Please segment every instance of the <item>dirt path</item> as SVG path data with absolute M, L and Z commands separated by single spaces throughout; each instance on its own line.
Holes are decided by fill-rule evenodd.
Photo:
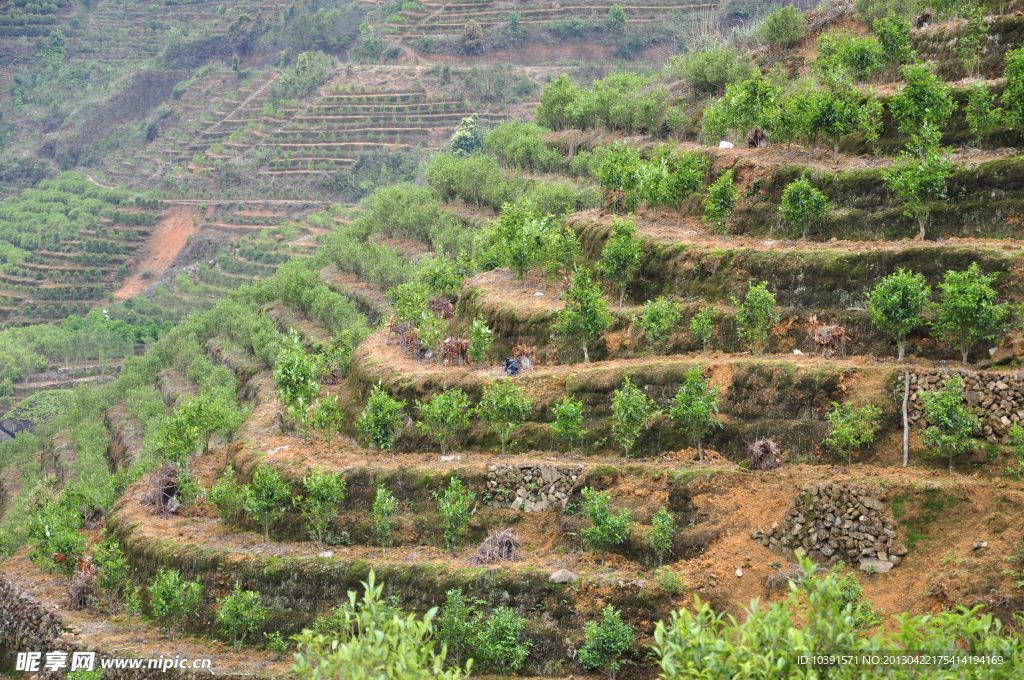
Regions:
M 123 300 L 141 293 L 169 267 L 186 243 L 189 236 L 197 232 L 199 227 L 191 219 L 198 214 L 198 209 L 188 205 L 173 205 L 165 211 L 164 216 L 153 229 L 152 234 L 139 254 L 132 271 L 121 287 L 114 295 L 115 300 Z M 141 275 L 148 270 L 152 275 L 144 280 Z

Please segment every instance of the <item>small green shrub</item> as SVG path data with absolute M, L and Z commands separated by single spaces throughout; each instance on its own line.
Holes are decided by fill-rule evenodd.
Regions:
M 737 309 L 735 320 L 737 328 L 737 333 L 745 346 L 755 354 L 760 354 L 767 348 L 769 329 L 780 320 L 780 316 L 777 310 L 775 296 L 768 290 L 767 281 L 756 285 L 750 283 L 747 291 L 742 301 L 732 297 L 732 303 Z
M 784 47 L 791 47 L 804 38 L 807 31 L 807 20 L 803 12 L 792 6 L 783 6 L 774 10 L 764 17 L 759 30 L 758 36 L 763 44 L 770 45 L 778 44 Z
M 504 379 L 484 385 L 482 399 L 474 411 L 498 433 L 502 448 L 502 456 L 506 453 L 508 442 L 516 428 L 524 422 L 531 410 L 531 400 L 524 390 L 510 379 Z
M 417 401 L 416 405 L 422 419 L 415 424 L 421 432 L 434 436 L 439 442 L 442 455 L 446 455 L 449 449 L 449 445 L 455 438 L 469 427 L 469 420 L 472 406 L 466 394 L 460 388 L 446 388 L 443 392 L 435 395 L 425 402 Z
M 654 552 L 657 557 L 659 565 L 663 564 L 665 556 L 671 553 L 675 531 L 675 524 L 674 519 L 668 509 L 663 507 L 656 511 L 651 520 L 651 529 L 644 531 L 643 538 L 648 547 Z
M 405 421 L 405 415 L 402 410 L 406 406 L 406 402 L 397 400 L 390 396 L 383 387 L 380 381 L 371 391 L 365 408 L 356 422 L 356 428 L 370 446 L 390 450 Z
M 963 362 L 967 363 L 969 352 L 975 342 L 994 337 L 1003 327 L 1009 308 L 1008 303 L 997 303 L 998 295 L 991 285 L 998 277 L 994 274 L 983 274 L 976 262 L 972 262 L 966 271 L 945 271 L 943 282 L 938 285 L 940 299 L 932 326 L 938 335 L 960 350 Z
M 245 491 L 243 485 L 239 484 L 236 478 L 234 470 L 229 464 L 220 477 L 207 494 L 207 499 L 216 507 L 221 519 L 221 531 L 226 531 L 229 525 L 239 521 L 245 505 Z
M 397 503 L 395 496 L 381 483 L 377 489 L 371 512 L 373 521 L 375 538 L 380 546 L 389 546 L 393 541 L 392 535 L 391 518 L 396 513 Z
M 581 511 L 591 522 L 591 526 L 581 531 L 582 540 L 590 550 L 602 552 L 622 544 L 628 539 L 633 524 L 630 511 L 624 509 L 617 512 L 611 512 L 611 498 L 609 492 L 598 492 L 588 487 L 581 491 L 582 498 Z
M 526 621 L 510 607 L 498 607 L 482 626 L 475 643 L 476 652 L 481 666 L 499 673 L 504 677 L 519 670 L 527 657 L 532 646 L 532 641 L 525 639 L 524 634 Z
M 790 228 L 793 233 L 799 233 L 804 239 L 807 235 L 808 228 L 813 226 L 821 219 L 829 214 L 835 207 L 822 192 L 812 186 L 805 176 L 787 185 L 783 192 L 779 213 L 780 217 Z
M 170 634 L 173 638 L 174 628 L 183 624 L 186 619 L 198 612 L 202 595 L 202 586 L 196 581 L 186 581 L 177 570 L 160 569 L 154 577 L 148 588 L 149 608 L 153 616 L 168 628 Z
M 623 305 L 627 286 L 633 279 L 639 270 L 643 253 L 641 246 L 642 241 L 636 234 L 635 228 L 632 222 L 628 220 L 613 220 L 610 236 L 603 249 L 601 259 L 598 266 L 601 272 L 616 285 L 619 291 L 619 306 Z
M 286 503 L 290 497 L 289 489 L 281 479 L 277 469 L 269 466 L 260 466 L 255 470 L 250 484 L 245 485 L 243 506 L 246 512 L 252 515 L 262 527 L 265 541 L 269 543 L 269 528 L 275 519 L 284 513 Z
M 568 286 L 562 297 L 566 305 L 557 315 L 553 331 L 567 340 L 579 342 L 582 348 L 585 362 L 589 364 L 589 353 L 588 348 L 612 322 L 612 315 L 607 311 L 608 302 L 602 295 L 600 288 L 593 280 L 590 270 L 578 266 Z
M 868 296 L 868 311 L 873 326 L 897 343 L 899 360 L 904 360 L 906 341 L 906 336 L 925 323 L 921 315 L 928 308 L 931 291 L 923 275 L 899 268 L 893 273 L 885 277 L 877 283 Z
M 483 317 L 478 316 L 474 319 L 470 328 L 468 341 L 469 345 L 467 352 L 469 359 L 474 363 L 482 363 L 486 361 L 487 354 L 493 342 L 492 333 L 491 329 L 487 326 L 486 321 Z
M 642 312 L 637 318 L 637 324 L 645 333 L 649 341 L 655 343 L 664 343 L 679 324 L 682 316 L 682 306 L 677 302 L 662 296 L 654 300 L 647 301 Z
M 683 590 L 686 586 L 686 582 L 679 574 L 668 567 L 663 566 L 655 570 L 655 578 L 660 588 L 669 596 L 674 596 Z
M 571 452 L 574 444 L 581 443 L 588 431 L 583 429 L 584 415 L 583 404 L 581 400 L 574 400 L 566 394 L 563 399 L 552 406 L 552 413 L 554 417 L 551 428 L 554 433 L 569 442 Z
M 448 488 L 442 493 L 434 491 L 432 495 L 437 502 L 446 549 L 452 549 L 456 547 L 465 533 L 469 523 L 471 507 L 476 495 L 466 489 L 461 480 L 453 476 L 450 480 Z
M 346 483 L 340 473 L 320 472 L 313 471 L 304 475 L 301 481 L 302 493 L 292 499 L 294 505 L 308 522 L 310 537 L 322 549 L 330 526 L 330 521 L 338 513 L 338 507 L 345 497 Z
M 714 321 L 716 313 L 716 309 L 712 306 L 703 304 L 691 320 L 689 326 L 689 331 L 692 338 L 699 346 L 702 352 L 707 350 L 715 328 Z
M 141 608 L 141 598 L 140 589 L 134 583 L 131 577 L 131 567 L 116 538 L 108 537 L 93 548 L 92 558 L 96 573 L 94 584 L 97 591 L 111 609 L 115 611 L 122 609 L 132 613 L 138 613 Z
M 701 367 L 695 366 L 688 370 L 668 409 L 668 417 L 686 438 L 697 441 L 698 459 L 703 461 L 703 438 L 711 428 L 723 426 L 716 416 L 718 412 L 718 388 L 710 385 L 710 380 L 704 376 Z
M 256 633 L 268 617 L 268 611 L 260 602 L 260 593 L 256 591 L 241 590 L 240 583 L 236 581 L 232 593 L 226 596 L 218 601 L 217 619 L 225 633 L 230 636 L 235 646 L 240 647 L 248 636 Z
M 623 662 L 621 658 L 630 648 L 634 640 L 634 631 L 621 617 L 621 613 L 611 605 L 607 605 L 602 609 L 601 620 L 587 622 L 584 629 L 586 643 L 579 649 L 578 658 L 580 668 L 586 671 L 602 671 L 614 680 L 617 673 Z
M 297 334 L 291 329 L 287 340 L 283 343 L 274 368 L 274 380 L 278 395 L 288 410 L 289 415 L 298 423 L 305 423 L 308 410 L 320 392 L 320 385 L 317 379 L 320 373 L 320 369 L 315 359 L 307 354 Z
M 973 433 L 980 427 L 980 423 L 963 401 L 962 394 L 962 382 L 958 376 L 954 376 L 944 381 L 942 388 L 936 390 L 919 393 L 929 425 L 920 437 L 924 444 L 934 450 L 935 454 L 948 457 L 950 473 L 953 473 L 953 459 L 974 450 L 978 444 L 972 439 Z
M 660 415 L 653 401 L 638 387 L 633 384 L 631 378 L 627 377 L 621 389 L 614 391 L 611 404 L 613 417 L 612 434 L 615 439 L 623 448 L 626 456 L 629 457 L 642 432 L 648 428 L 652 419 Z
M 724 231 L 726 221 L 731 214 L 734 206 L 739 198 L 739 192 L 734 185 L 734 175 L 733 170 L 729 170 L 718 177 L 709 187 L 707 197 L 704 202 L 704 220 L 714 225 L 717 230 Z
M 832 402 L 830 411 L 826 415 L 826 419 L 830 426 L 830 434 L 822 441 L 823 445 L 839 455 L 846 454 L 848 466 L 852 463 L 852 453 L 873 442 L 876 428 L 881 415 L 881 409 L 873 405 L 868 405 L 858 408 L 846 403 L 840 403 Z

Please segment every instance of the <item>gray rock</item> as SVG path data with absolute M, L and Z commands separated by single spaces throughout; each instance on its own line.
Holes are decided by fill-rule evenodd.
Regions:
M 863 506 L 881 513 L 884 509 L 884 505 L 876 499 L 869 496 L 860 496 L 858 499 Z
M 550 583 L 563 584 L 574 582 L 580 578 L 579 574 L 566 569 L 561 569 L 552 573 L 549 578 Z
M 859 567 L 862 571 L 882 574 L 886 573 L 892 569 L 894 565 L 893 562 L 886 560 L 881 560 L 874 558 L 865 558 L 860 560 Z

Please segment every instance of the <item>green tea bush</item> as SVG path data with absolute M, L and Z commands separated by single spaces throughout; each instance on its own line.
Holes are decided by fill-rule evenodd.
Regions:
M 852 453 L 874 442 L 875 430 L 882 414 L 880 408 L 870 404 L 859 408 L 847 403 L 832 402 L 830 410 L 826 415 L 826 419 L 830 426 L 830 434 L 821 442 L 824 446 L 836 453 L 847 457 L 848 467 L 851 463 Z
M 258 591 L 241 590 L 240 583 L 236 581 L 232 593 L 218 600 L 217 619 L 222 629 L 232 640 L 235 647 L 240 647 L 247 637 L 256 633 L 268 617 L 268 611 L 260 602 L 260 595 Z
M 612 434 L 615 439 L 623 448 L 626 456 L 629 457 L 642 432 L 648 428 L 651 420 L 660 415 L 654 403 L 640 388 L 633 384 L 631 378 L 627 377 L 624 382 L 622 388 L 614 391 L 612 397 L 611 406 L 613 418 Z
M 401 430 L 406 417 L 403 410 L 407 404 L 392 397 L 384 389 L 380 381 L 372 390 L 362 413 L 355 423 L 357 431 L 370 446 L 386 450 L 392 448 L 395 439 Z
M 622 544 L 629 538 L 633 523 L 631 513 L 624 509 L 617 512 L 611 512 L 611 498 L 609 492 L 599 492 L 587 487 L 581 491 L 582 498 L 581 511 L 591 522 L 591 526 L 583 529 L 580 534 L 584 543 L 590 550 L 603 552 Z
M 745 346 L 755 354 L 760 354 L 765 350 L 768 340 L 768 334 L 771 326 L 778 322 L 780 315 L 776 308 L 775 296 L 768 290 L 767 281 L 756 285 L 751 282 L 742 301 L 732 297 L 732 304 L 737 308 L 736 319 L 737 333 Z
M 704 220 L 714 225 L 715 229 L 719 231 L 724 231 L 727 219 L 731 215 L 734 205 L 739 199 L 739 191 L 733 184 L 734 179 L 733 170 L 728 170 L 717 178 L 708 189 L 708 195 L 704 202 Z
M 417 428 L 425 434 L 431 435 L 438 440 L 442 455 L 447 455 L 450 443 L 463 432 L 468 429 L 472 403 L 460 388 L 446 388 L 443 392 L 434 395 L 426 401 L 417 401 L 416 406 L 422 419 L 416 423 Z
M 775 9 L 765 16 L 760 26 L 758 36 L 762 43 L 768 45 L 780 45 L 784 47 L 791 47 L 804 38 L 807 31 L 807 21 L 803 12 L 792 6 L 783 6 Z
M 667 341 L 672 333 L 678 326 L 682 317 L 682 305 L 661 295 L 653 301 L 649 300 L 645 303 L 642 313 L 637 317 L 637 324 L 645 333 L 649 341 L 653 343 L 663 343 Z
M 652 516 L 651 529 L 644 531 L 642 536 L 645 543 L 657 556 L 659 566 L 663 564 L 665 556 L 671 553 L 675 531 L 675 524 L 674 519 L 667 508 L 661 508 Z
M 311 539 L 322 549 L 329 530 L 331 519 L 337 514 L 340 503 L 345 499 L 346 483 L 340 473 L 321 472 L 313 471 L 303 476 L 301 481 L 302 493 L 292 498 L 293 504 L 307 521 Z
M 610 605 L 606 605 L 602 611 L 600 621 L 588 621 L 584 627 L 585 642 L 578 652 L 578 661 L 581 669 L 588 671 L 602 671 L 614 680 L 617 673 L 623 662 L 621 657 L 629 650 L 634 640 L 634 631 L 621 617 L 621 612 Z
M 692 318 L 689 325 L 689 331 L 692 338 L 699 346 L 701 351 L 707 351 L 711 339 L 715 328 L 714 321 L 716 310 L 714 307 L 704 304 Z
M 919 393 L 929 426 L 924 430 L 920 440 L 938 456 L 948 457 L 949 470 L 952 474 L 954 459 L 972 451 L 978 446 L 972 438 L 973 433 L 980 428 L 980 422 L 965 404 L 962 395 L 962 381 L 957 375 L 945 380 L 941 389 Z
M 388 546 L 393 542 L 391 520 L 397 510 L 397 501 L 395 496 L 381 483 L 377 488 L 371 511 L 375 539 L 380 546 Z
M 702 369 L 697 365 L 688 370 L 677 392 L 669 406 L 668 415 L 673 423 L 687 439 L 695 440 L 698 448 L 698 459 L 703 461 L 703 439 L 707 432 L 716 427 L 722 427 L 721 423 L 716 416 L 718 412 L 718 388 L 710 385 L 710 380 L 703 375 Z
M 450 478 L 448 487 L 443 493 L 435 491 L 431 494 L 437 502 L 446 549 L 453 549 L 458 545 L 468 526 L 471 506 L 475 498 L 475 494 L 467 490 L 460 479 L 454 476 Z
M 148 586 L 149 608 L 153 616 L 167 627 L 172 638 L 175 628 L 180 626 L 190 617 L 198 612 L 202 595 L 202 587 L 198 581 L 186 581 L 177 570 L 160 569 Z
M 581 400 L 574 400 L 567 394 L 563 399 L 552 406 L 552 412 L 554 419 L 550 427 L 554 433 L 569 442 L 571 453 L 573 445 L 582 441 L 587 434 L 587 430 L 583 429 L 584 415 L 583 404 Z
M 265 541 L 269 543 L 269 531 L 270 525 L 285 512 L 285 504 L 290 496 L 289 490 L 276 468 L 264 465 L 257 468 L 252 477 L 252 481 L 244 487 L 244 510 L 251 515 L 262 526 Z
M 506 453 L 508 443 L 515 429 L 524 422 L 531 410 L 531 400 L 524 390 L 510 379 L 503 379 L 484 386 L 481 400 L 475 410 L 479 417 L 490 424 L 491 428 L 497 431 L 502 449 L 502 456 Z

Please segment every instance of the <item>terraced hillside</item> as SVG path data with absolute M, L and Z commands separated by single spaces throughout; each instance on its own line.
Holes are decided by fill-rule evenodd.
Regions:
M 869 26 L 859 10 L 837 3 L 804 13 L 789 7 L 772 14 L 757 51 L 743 52 L 742 36 L 671 60 L 655 75 L 620 70 L 590 83 L 551 74 L 529 123 L 496 111 L 449 134 L 472 110 L 465 96 L 436 96 L 433 68 L 344 69 L 298 98 L 272 96 L 274 73 L 262 72 L 194 129 L 188 160 L 172 156 L 187 110 L 161 133 L 163 151 L 141 161 L 149 172 L 170 163 L 180 180 L 153 193 L 172 208 L 193 211 L 197 233 L 152 295 L 153 304 L 198 308 L 94 394 L 70 392 L 44 428 L 5 445 L 0 543 L 6 554 L 0 601 L 22 638 L 79 628 L 69 639 L 108 655 L 165 653 L 163 643 L 220 656 L 217 674 L 343 678 L 400 654 L 426 677 L 742 677 L 744 663 L 773 668 L 764 677 L 805 677 L 800 654 L 847 649 L 956 650 L 1001 657 L 984 667 L 929 668 L 927 677 L 1017 677 L 1024 663 L 1019 627 L 1024 459 L 1020 308 L 1022 292 L 1020 120 L 1024 119 L 1024 58 L 1015 15 L 942 7 L 918 29 L 894 13 Z M 322 206 L 277 176 L 334 174 L 373 147 L 421 149 L 427 158 L 420 182 L 379 183 L 355 209 Z M 817 669 L 841 677 L 920 677 L 917 663 L 902 668 Z M 181 101 L 200 110 L 202 88 L 224 88 L 232 77 L 212 72 L 192 84 Z M 257 154 L 254 189 L 220 181 Z M 4 592 L 21 607 L 55 617 L 17 617 Z M 230 654 L 217 640 L 241 639 Z M 401 8 L 408 19 L 428 9 Z

